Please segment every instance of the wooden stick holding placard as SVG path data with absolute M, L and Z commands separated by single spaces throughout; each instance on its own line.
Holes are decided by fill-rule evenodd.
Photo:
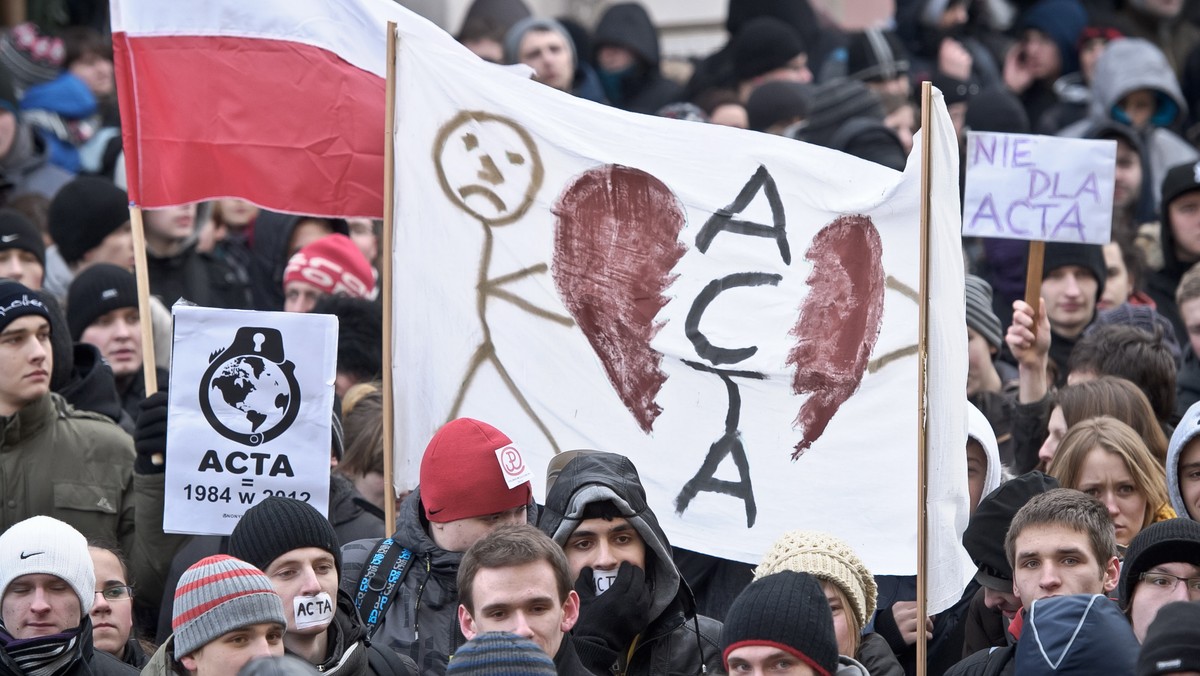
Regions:
M 919 313 L 918 356 L 918 415 L 917 446 L 918 468 L 917 570 L 916 591 L 917 618 L 916 669 L 917 676 L 925 676 L 927 668 L 927 643 L 924 629 L 927 617 L 927 547 L 928 543 L 927 522 L 928 476 L 926 382 L 928 371 L 928 347 L 930 250 L 931 191 L 932 137 L 932 84 L 925 80 L 921 90 L 921 118 L 922 140 L 921 167 Z
M 1040 240 L 1030 240 L 1029 245 L 1029 250 L 1026 280 L 1026 292 L 1025 301 L 1032 309 L 1033 323 L 1031 329 L 1036 340 L 1038 326 L 1038 318 L 1040 310 L 1040 291 L 1043 274 L 1045 246 L 1045 242 Z
M 398 23 L 387 22 L 386 82 L 385 88 L 384 181 L 384 221 L 382 235 L 382 255 L 380 277 L 382 312 L 382 435 L 383 450 L 385 530 L 389 535 L 395 531 L 396 521 L 394 470 L 394 414 L 392 332 L 393 322 L 392 291 L 394 207 L 395 203 L 394 171 L 395 167 L 394 140 L 396 73 L 396 44 L 398 37 Z
M 131 203 L 129 207 L 131 229 L 133 240 L 135 271 L 140 327 L 142 342 L 142 355 L 145 392 L 147 397 L 157 392 L 157 378 L 153 336 L 152 315 L 149 298 L 149 285 L 146 248 L 142 209 Z M 163 454 L 157 452 L 151 456 L 151 463 L 160 467 L 165 461 Z

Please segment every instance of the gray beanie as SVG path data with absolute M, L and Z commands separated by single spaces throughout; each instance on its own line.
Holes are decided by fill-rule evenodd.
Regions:
M 176 659 L 189 655 L 227 632 L 255 624 L 270 623 L 287 626 L 281 599 L 274 590 L 269 579 L 262 571 L 241 560 L 225 555 L 218 555 L 205 558 L 188 568 L 181 577 L 175 592 L 172 625 L 174 636 L 174 651 Z
M 529 17 L 519 21 L 510 28 L 504 39 L 504 54 L 505 62 L 509 64 L 515 64 L 520 62 L 520 44 L 525 34 L 531 30 L 553 31 L 562 35 L 571 50 L 573 67 L 579 63 L 573 39 L 565 27 L 559 22 L 550 18 Z
M 967 273 L 965 281 L 966 322 L 968 327 L 983 336 L 992 347 L 1000 349 L 1003 339 L 1003 333 L 1001 323 L 993 309 L 993 291 L 991 285 L 981 278 Z
M 95 576 L 86 538 L 70 525 L 48 516 L 34 516 L 12 526 L 0 536 L 0 598 L 15 579 L 26 575 L 39 574 L 55 576 L 67 582 L 79 597 L 82 612 L 80 620 L 89 613 L 93 605 L 95 590 Z

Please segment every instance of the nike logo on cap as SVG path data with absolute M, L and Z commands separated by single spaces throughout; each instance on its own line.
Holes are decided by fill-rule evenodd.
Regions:
M 0 242 L 9 243 L 17 239 L 20 236 L 17 234 L 13 234 L 9 235 L 5 235 L 0 238 Z
M 45 553 L 40 551 L 36 552 L 28 553 L 22 552 L 19 559 L 24 560 L 33 556 L 39 555 Z

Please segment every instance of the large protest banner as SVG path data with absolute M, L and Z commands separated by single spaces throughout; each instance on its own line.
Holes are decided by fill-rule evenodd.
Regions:
M 444 50 L 463 56 L 470 53 L 438 27 L 390 0 L 206 0 L 194 2 L 165 2 L 161 0 L 111 0 L 114 55 L 130 200 L 141 207 L 156 208 L 222 197 L 241 197 L 272 210 L 311 215 L 381 217 L 384 179 L 381 133 L 385 117 L 386 22 L 397 21 L 406 38 L 433 52 Z
M 415 486 L 423 447 L 439 425 L 458 415 L 485 419 L 510 435 L 534 474 L 535 495 L 544 495 L 544 468 L 555 452 L 583 447 L 628 454 L 640 470 L 652 506 L 675 545 L 753 563 L 787 529 L 817 528 L 848 539 L 876 574 L 913 574 L 916 564 L 918 313 L 920 168 L 914 160 L 903 174 L 823 148 L 734 129 L 627 114 L 449 55 L 431 54 L 400 38 L 395 128 L 397 206 L 394 263 L 397 474 L 408 487 Z M 971 571 L 957 540 L 967 519 L 965 452 L 965 327 L 955 139 L 939 94 L 933 134 L 930 384 L 930 608 L 935 611 L 955 601 Z
M 333 316 L 296 313 L 235 311 L 175 306 L 174 325 L 165 486 L 164 528 L 166 532 L 229 535 L 245 511 L 268 496 L 303 499 L 325 515 L 328 508 L 331 429 L 337 342 L 337 320 Z

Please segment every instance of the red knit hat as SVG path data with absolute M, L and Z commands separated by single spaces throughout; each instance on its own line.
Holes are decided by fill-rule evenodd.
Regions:
M 369 263 L 350 238 L 340 233 L 334 233 L 321 238 L 300 249 L 288 262 L 284 276 L 284 288 L 293 281 L 301 281 L 314 285 L 327 295 L 340 294 L 357 298 L 370 298 L 375 286 L 374 277 Z
M 522 460 L 520 452 L 506 435 L 487 423 L 469 418 L 460 418 L 448 422 L 433 436 L 422 458 L 420 472 L 420 494 L 426 517 L 431 522 L 442 523 L 506 511 L 529 503 L 533 494 L 528 480 L 529 470 Z

